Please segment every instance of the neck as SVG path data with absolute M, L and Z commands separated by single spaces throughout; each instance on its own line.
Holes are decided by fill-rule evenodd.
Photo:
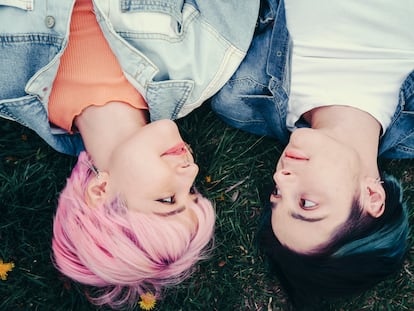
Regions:
M 75 123 L 82 137 L 87 151 L 91 157 L 94 163 L 99 170 L 107 170 L 110 158 L 112 153 L 120 143 L 129 137 L 148 123 L 147 111 L 134 108 L 128 104 L 116 102 L 112 102 L 101 106 L 88 106 L 80 115 L 75 118 Z
M 377 161 L 380 134 L 381 132 L 381 125 L 374 117 L 366 112 L 355 108 L 344 106 L 327 106 L 313 109 L 305 114 L 305 119 L 310 123 L 312 128 L 323 131 L 340 142 L 347 145 L 352 148 L 358 153 L 362 163 L 363 174 L 372 177 L 379 177 Z

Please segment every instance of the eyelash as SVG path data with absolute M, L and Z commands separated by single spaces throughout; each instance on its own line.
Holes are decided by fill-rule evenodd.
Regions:
M 174 204 L 175 202 L 175 195 L 172 196 L 167 198 L 158 199 L 157 201 L 165 204 Z
M 278 198 L 282 197 L 281 196 L 280 192 L 277 186 L 275 184 L 275 186 L 271 193 L 272 195 Z
M 310 210 L 316 207 L 317 205 L 318 204 L 314 202 L 309 200 L 303 199 L 301 198 L 299 204 L 302 209 L 306 210 Z M 313 205 L 311 206 L 306 206 L 308 201 L 309 202 Z
M 196 194 L 197 192 L 197 190 L 195 186 L 193 184 L 190 188 L 189 193 L 192 194 Z
M 175 202 L 175 195 L 172 196 L 167 198 L 162 198 L 155 201 L 157 201 L 164 204 L 174 204 Z M 189 193 L 192 194 L 196 194 L 197 192 L 197 191 L 194 185 L 190 187 Z
M 299 201 L 299 206 L 304 210 L 311 210 L 315 208 L 318 204 L 310 200 L 309 200 L 302 198 Z M 275 186 L 271 193 L 275 198 L 281 198 L 281 194 L 279 189 L 275 183 Z M 311 206 L 306 206 L 308 201 L 309 202 L 313 205 Z

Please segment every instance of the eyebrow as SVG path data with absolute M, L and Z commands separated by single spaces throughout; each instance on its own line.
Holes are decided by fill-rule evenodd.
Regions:
M 166 217 L 175 215 L 183 212 L 186 208 L 185 206 L 182 206 L 172 211 L 164 213 L 157 212 L 153 212 L 154 214 L 162 217 Z
M 308 222 L 317 222 L 322 220 L 326 218 L 325 217 L 321 217 L 313 218 L 304 216 L 300 214 L 293 212 L 289 212 L 290 216 L 295 219 Z M 271 202 L 271 208 L 274 209 L 277 207 L 277 203 L 273 202 Z
M 324 217 L 314 218 L 306 217 L 300 214 L 293 212 L 290 213 L 290 214 L 292 218 L 308 222 L 317 222 L 322 220 L 326 218 Z

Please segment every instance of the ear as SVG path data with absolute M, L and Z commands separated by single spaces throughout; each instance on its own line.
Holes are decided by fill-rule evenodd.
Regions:
M 365 211 L 373 217 L 376 218 L 380 217 L 383 213 L 385 209 L 385 200 L 386 196 L 385 191 L 381 183 L 376 179 L 370 178 L 366 180 L 364 205 Z
M 101 204 L 106 201 L 109 195 L 109 177 L 108 173 L 104 172 L 99 172 L 99 174 L 91 178 L 87 186 L 85 195 L 87 204 L 91 207 L 95 207 Z

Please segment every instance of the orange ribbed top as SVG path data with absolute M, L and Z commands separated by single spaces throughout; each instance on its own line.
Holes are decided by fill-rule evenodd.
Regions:
M 94 14 L 92 0 L 77 0 L 73 12 L 70 27 L 70 32 L 68 45 L 62 56 L 57 76 L 54 82 L 49 101 L 49 120 L 54 124 L 71 132 L 74 118 L 90 105 L 96 105 L 100 106 L 114 101 L 127 103 L 139 109 L 149 109 L 141 95 L 128 81 L 125 77 L 115 56 L 112 52 L 98 24 Z

